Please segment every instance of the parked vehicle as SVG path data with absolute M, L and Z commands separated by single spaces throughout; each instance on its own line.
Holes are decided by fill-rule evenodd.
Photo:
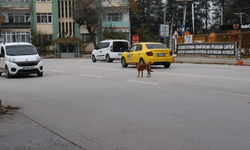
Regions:
M 41 76 L 43 76 L 43 66 L 42 61 L 35 47 L 30 43 L 0 43 L 0 77 L 2 73 L 5 73 L 7 78 L 9 78 L 16 75 L 23 74 L 36 74 L 40 77 Z
M 117 39 L 119 40 L 107 40 L 101 41 L 99 45 L 92 51 L 92 62 L 100 61 L 113 62 L 113 60 L 120 60 L 123 52 L 128 50 L 128 45 L 129 45 L 127 40 L 121 40 Z
M 122 67 L 127 67 L 127 65 L 135 65 L 136 62 L 138 62 L 142 64 L 147 63 L 151 63 L 151 65 L 164 65 L 165 68 L 169 68 L 173 60 L 172 53 L 172 51 L 166 47 L 166 46 L 161 43 L 149 42 L 144 42 L 133 45 L 128 51 L 127 51 L 122 54 L 121 61 Z

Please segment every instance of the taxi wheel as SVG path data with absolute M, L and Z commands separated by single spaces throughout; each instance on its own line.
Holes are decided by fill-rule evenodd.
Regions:
M 96 62 L 96 59 L 94 55 L 92 55 L 92 62 Z
M 2 73 L 0 71 L 0 77 Z
M 163 66 L 166 68 L 169 68 L 170 67 L 170 63 Z
M 145 62 L 143 58 L 142 57 L 139 61 L 140 64 L 145 64 Z
M 126 61 L 125 58 L 122 58 L 121 65 L 122 63 L 122 67 L 125 67 L 123 68 L 127 67 Z

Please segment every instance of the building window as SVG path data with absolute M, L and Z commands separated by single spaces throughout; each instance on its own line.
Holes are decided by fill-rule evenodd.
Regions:
M 122 13 L 109 13 L 107 14 L 108 22 L 118 21 L 122 21 Z
M 30 40 L 30 32 L 2 32 L 3 38 L 6 43 L 13 42 L 28 42 L 29 44 Z
M 10 23 L 22 23 L 29 22 L 29 20 L 30 14 L 8 14 L 9 22 Z
M 58 17 L 60 18 L 61 11 L 60 8 L 60 1 L 58 1 L 58 9 L 59 13 L 58 11 Z
M 30 0 L 8 0 L 8 2 L 30 2 Z
M 66 37 L 70 36 L 68 32 L 68 22 L 66 22 L 66 35 L 67 33 Z
M 61 31 L 61 23 L 59 21 L 59 37 L 61 37 L 61 33 L 60 35 Z
M 67 1 L 65 1 L 65 17 L 68 17 L 68 8 Z
M 64 1 L 61 1 L 61 11 L 62 15 L 60 16 L 64 17 L 64 4 L 63 6 Z
M 38 2 L 51 2 L 51 0 L 35 0 Z
M 72 22 L 69 22 L 69 24 L 70 36 L 72 36 Z
M 52 23 L 52 14 L 50 13 L 37 13 L 37 23 L 46 23 L 44 24 L 48 23 Z
M 62 33 L 64 37 L 65 35 L 64 36 L 65 32 L 64 22 L 62 22 Z
M 107 20 L 107 14 L 105 12 L 103 15 L 103 22 L 106 22 Z
M 93 40 L 92 42 L 91 37 L 89 34 L 82 34 L 81 37 L 82 41 L 84 41 L 84 43 L 87 43 L 89 40 L 89 44 L 93 44 Z
M 71 1 L 69 1 L 69 17 L 71 17 Z

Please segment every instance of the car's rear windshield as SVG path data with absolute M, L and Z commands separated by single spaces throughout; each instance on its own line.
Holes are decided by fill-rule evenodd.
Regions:
M 164 45 L 160 44 L 146 44 L 146 47 L 149 49 L 167 49 Z
M 113 52 L 123 52 L 128 50 L 128 42 L 126 42 L 118 41 L 120 42 L 116 41 L 114 42 L 113 43 Z
M 34 46 L 30 45 L 16 45 L 14 46 L 6 46 L 6 54 L 9 55 L 13 56 L 20 55 L 32 55 L 37 54 L 37 52 Z

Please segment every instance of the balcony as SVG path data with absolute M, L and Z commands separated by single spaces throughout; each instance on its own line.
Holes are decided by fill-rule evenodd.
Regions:
M 1 7 L 4 8 L 29 8 L 30 6 L 30 0 L 1 0 Z
M 129 4 L 128 0 L 110 0 L 110 2 L 105 0 L 103 0 L 102 3 L 102 7 L 128 7 L 129 5 Z
M 115 22 L 102 22 L 102 27 L 130 27 L 130 21 L 123 21 L 117 22 L 119 21 Z
M 1 23 L 1 28 L 4 29 L 11 29 L 16 28 L 14 29 L 18 28 L 23 29 L 27 29 L 31 28 L 31 23 L 29 22 L 25 23 Z

